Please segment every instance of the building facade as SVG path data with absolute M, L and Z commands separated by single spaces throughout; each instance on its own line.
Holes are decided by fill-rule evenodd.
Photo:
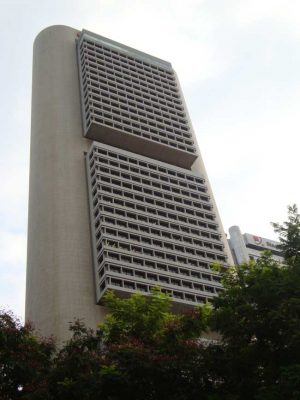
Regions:
M 32 118 L 29 204 L 26 315 L 43 335 L 54 334 L 60 341 L 68 337 L 68 323 L 75 318 L 82 318 L 88 326 L 95 327 L 104 316 L 103 297 L 108 288 L 123 296 L 139 292 L 147 295 L 157 284 L 172 297 L 174 308 L 180 310 L 210 301 L 221 290 L 220 277 L 210 267 L 213 262 L 231 262 L 229 249 L 177 77 L 170 63 L 85 30 L 81 32 L 65 26 L 53 26 L 42 31 L 35 39 L 33 61 Z
M 229 228 L 229 234 L 230 236 L 228 241 L 234 263 L 237 264 L 251 260 L 256 260 L 260 257 L 262 252 L 267 250 L 272 252 L 272 255 L 275 260 L 282 262 L 283 260 L 282 254 L 278 247 L 280 243 L 269 239 L 263 238 L 259 236 L 247 233 L 242 234 L 240 228 L 237 226 L 233 226 Z

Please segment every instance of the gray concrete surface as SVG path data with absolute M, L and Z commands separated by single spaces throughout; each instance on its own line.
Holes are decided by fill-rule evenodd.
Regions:
M 81 318 L 90 326 L 95 327 L 104 315 L 104 308 L 95 304 L 95 294 L 93 278 L 86 176 L 84 157 L 84 152 L 88 150 L 90 141 L 82 137 L 82 127 L 76 50 L 75 41 L 78 31 L 64 26 L 52 26 L 42 31 L 37 37 L 34 44 L 33 61 L 32 102 L 32 116 L 30 165 L 27 280 L 26 295 L 26 319 L 32 321 L 42 335 L 55 335 L 60 342 L 70 336 L 66 327 L 73 318 Z

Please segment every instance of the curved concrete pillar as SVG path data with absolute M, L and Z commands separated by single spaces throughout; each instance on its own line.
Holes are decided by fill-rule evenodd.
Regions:
M 32 115 L 30 165 L 27 278 L 26 299 L 26 319 L 31 320 L 42 335 L 54 334 L 60 342 L 68 337 L 67 325 L 74 318 L 82 318 L 90 327 L 96 327 L 104 313 L 104 308 L 95 304 L 95 297 L 89 223 L 88 199 L 84 155 L 90 145 L 90 141 L 82 137 L 82 128 L 78 73 L 75 42 L 78 31 L 65 26 L 52 26 L 42 31 L 37 37 L 34 44 L 33 59 L 32 100 Z

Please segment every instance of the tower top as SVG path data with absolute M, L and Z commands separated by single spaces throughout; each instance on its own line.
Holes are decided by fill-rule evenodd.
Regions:
M 122 53 L 149 63 L 153 65 L 154 64 L 162 68 L 172 70 L 172 66 L 170 62 L 163 60 L 159 58 L 130 47 L 118 42 L 97 34 L 91 32 L 87 30 L 83 30 L 79 36 L 79 44 L 83 39 L 88 39 L 92 41 L 96 41 L 106 47 L 108 47 L 112 50 L 116 50 L 118 53 Z

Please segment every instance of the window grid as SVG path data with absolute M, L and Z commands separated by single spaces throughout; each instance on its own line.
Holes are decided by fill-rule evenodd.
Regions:
M 102 271 L 103 263 L 109 259 L 120 264 L 122 266 L 126 265 L 135 268 L 142 268 L 143 271 L 164 273 L 168 276 L 172 276 L 176 278 L 182 278 L 194 281 L 201 280 L 203 284 L 208 284 L 211 282 L 218 287 L 221 287 L 221 280 L 219 275 L 211 272 L 204 262 L 202 268 L 198 268 L 195 262 L 188 264 L 179 264 L 172 261 L 163 261 L 148 257 L 142 257 L 138 254 L 123 250 L 116 252 L 115 246 L 108 246 L 102 245 L 97 259 L 98 263 L 97 271 L 102 277 Z
M 216 262 L 226 263 L 226 258 L 210 200 L 203 178 L 197 176 L 191 172 L 159 162 L 155 163 L 150 159 L 94 142 L 87 156 L 87 165 L 89 180 L 90 202 L 90 210 L 93 226 L 96 281 L 99 302 L 108 288 L 124 292 L 139 292 L 148 293 L 154 285 L 159 285 L 172 296 L 174 302 L 193 304 L 207 302 L 222 289 L 219 275 L 211 269 L 211 265 Z
M 109 207 L 100 205 L 100 211 L 95 220 L 96 233 L 100 225 L 100 220 L 102 217 L 102 222 L 114 225 L 124 226 L 125 221 L 126 223 L 126 229 L 135 229 L 128 226 L 129 223 L 133 221 L 139 221 L 138 230 L 148 233 L 152 235 L 156 235 L 164 237 L 168 237 L 170 234 L 174 240 L 177 235 L 188 240 L 195 237 L 199 237 L 209 239 L 207 243 L 211 243 L 213 248 L 219 250 L 223 249 L 223 244 L 219 244 L 221 243 L 220 235 L 216 235 L 216 234 L 206 230 L 194 228 L 184 224 L 177 224 L 167 219 L 160 219 L 152 215 L 141 213 L 142 212 L 137 213 L 124 209 Z M 122 216 L 122 219 L 118 220 L 118 216 Z M 105 199 L 102 200 L 105 204 Z M 112 200 L 108 203 L 114 202 Z M 202 225 L 206 228 L 205 224 Z
M 150 159 L 138 161 L 129 155 L 119 154 L 115 152 L 109 151 L 99 147 L 94 147 L 92 152 L 89 153 L 90 165 L 91 169 L 94 165 L 96 160 L 106 164 L 108 163 L 113 166 L 126 170 L 130 170 L 134 173 L 140 173 L 142 174 L 147 173 L 151 174 L 153 171 L 161 173 L 158 178 L 166 181 L 172 183 L 171 179 L 175 178 L 179 181 L 174 183 L 181 186 L 188 187 L 192 190 L 197 190 L 197 186 L 193 185 L 197 183 L 198 187 L 202 185 L 204 192 L 206 192 L 205 181 L 203 178 L 191 174 L 191 171 L 178 170 L 173 168 L 171 169 L 169 165 L 162 166 Z M 124 160 L 128 164 L 121 164 Z M 152 176 L 152 177 L 156 179 L 158 177 Z M 192 182 L 193 186 L 190 186 Z
M 164 271 L 160 271 L 150 272 L 146 269 L 135 269 L 132 264 L 126 265 L 126 261 L 119 264 L 115 258 L 109 263 L 103 263 L 102 267 L 99 272 L 99 282 L 100 291 L 104 293 L 108 288 L 116 290 L 117 287 L 126 292 L 130 289 L 134 292 L 143 292 L 150 293 L 151 289 L 158 285 L 161 287 L 162 291 L 171 295 L 174 301 L 183 300 L 184 303 L 208 303 L 218 293 L 222 291 L 222 287 L 216 283 L 213 286 L 212 283 L 206 284 L 200 281 L 196 282 L 194 277 L 191 281 L 185 278 L 164 274 Z
M 102 185 L 98 184 L 100 193 L 104 192 L 105 194 L 110 193 L 110 195 L 121 199 L 126 198 L 133 200 L 133 204 L 135 204 L 135 208 L 138 209 L 139 203 L 144 204 L 144 200 L 145 201 L 153 206 L 143 207 L 149 215 L 162 216 L 166 215 L 171 220 L 176 221 L 190 225 L 202 227 L 206 227 L 215 231 L 218 229 L 218 225 L 216 224 L 206 222 L 204 217 L 199 212 L 194 210 L 176 206 L 170 202 L 169 203 L 159 200 L 155 200 L 155 197 L 145 196 L 139 196 L 136 192 L 132 192 L 113 187 L 113 185 Z M 94 213 L 95 218 L 98 214 L 97 209 Z M 96 194 L 99 189 L 95 188 Z M 138 199 L 138 201 L 134 200 Z
M 166 259 L 173 259 L 178 253 L 180 258 L 184 255 L 186 257 L 196 257 L 196 260 L 201 259 L 208 259 L 218 261 L 225 261 L 223 252 L 219 253 L 212 249 L 211 243 L 195 240 L 187 242 L 171 242 L 167 240 L 150 237 L 142 234 L 132 233 L 128 230 L 126 231 L 103 226 L 101 228 L 101 233 L 97 239 L 96 246 L 99 246 L 98 252 L 101 248 L 102 242 L 105 237 L 108 241 L 106 242 L 107 246 L 112 246 L 121 250 L 134 251 L 147 254 L 155 257 L 156 255 L 155 250 L 162 249 L 166 254 Z M 133 246 L 135 250 L 131 248 Z
M 220 260 L 224 260 L 223 247 L 221 244 L 205 240 L 176 233 L 176 234 L 159 229 L 158 232 L 158 224 L 152 222 L 154 221 L 150 218 L 151 222 L 147 223 L 143 220 L 144 225 L 140 222 L 136 229 L 131 222 L 133 219 L 127 219 L 126 216 L 132 214 L 124 212 L 125 216 L 126 230 L 124 230 L 124 219 L 118 219 L 112 214 L 105 214 L 105 208 L 103 213 L 101 212 L 100 222 L 101 226 L 101 233 L 98 229 L 96 235 L 106 232 L 109 235 L 125 238 L 150 245 L 156 246 L 160 246 L 156 241 L 162 241 L 162 247 L 164 247 L 164 242 L 166 242 L 166 248 L 172 249 L 174 247 L 178 247 L 185 246 L 186 248 L 191 247 L 189 253 L 201 256 L 200 254 L 195 253 L 200 245 L 201 246 L 211 253 L 211 252 L 215 253 L 213 258 L 221 257 Z M 139 234 L 137 237 L 135 233 L 131 235 L 132 230 Z M 140 218 L 136 218 L 135 221 Z M 129 227 L 130 224 L 132 228 Z
M 127 180 L 137 183 L 142 182 L 146 182 L 146 185 L 163 190 L 170 190 L 174 193 L 179 194 L 182 196 L 190 197 L 194 199 L 198 199 L 200 198 L 204 201 L 208 201 L 210 197 L 201 195 L 196 192 L 207 193 L 205 186 L 186 185 L 184 186 L 189 188 L 194 187 L 194 190 L 189 190 L 178 188 L 178 184 L 182 187 L 181 183 L 173 179 L 163 179 L 166 177 L 156 174 L 152 173 L 142 169 L 133 168 L 129 168 L 125 169 L 126 165 L 112 162 L 95 157 L 96 165 L 96 172 L 101 172 L 120 177 Z M 207 209 L 210 210 L 209 205 L 207 205 Z M 132 172 L 129 175 L 127 172 L 128 171 Z M 107 166 L 108 162 L 110 164 L 108 168 Z M 127 171 L 123 173 L 122 169 Z M 149 175 L 150 179 L 146 179 Z M 193 193 L 195 189 L 196 193 Z
M 97 39 L 83 37 L 78 46 L 83 107 L 85 124 L 85 134 L 96 125 L 104 126 L 164 145 L 182 152 L 195 155 L 196 151 L 188 120 L 174 73 L 171 67 L 162 68 L 156 65 L 148 63 L 137 57 L 133 57 L 119 51 L 115 51 L 107 45 L 97 43 Z

